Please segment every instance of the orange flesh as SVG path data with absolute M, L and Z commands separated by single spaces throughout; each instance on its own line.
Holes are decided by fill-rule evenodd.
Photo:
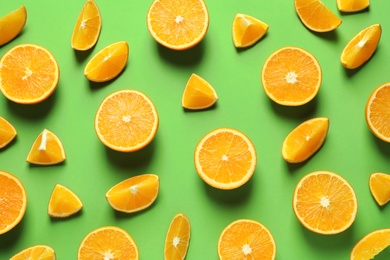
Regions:
M 354 247 L 351 253 L 351 260 L 363 260 L 372 259 L 381 252 L 385 249 L 390 246 L 390 229 L 383 229 L 377 230 L 372 232 L 368 234 L 359 241 Z
M 28 259 L 35 260 L 54 260 L 56 259 L 54 250 L 51 247 L 43 245 L 36 245 L 38 246 L 34 246 L 27 248 L 19 253 L 13 256 L 10 260 L 24 260 Z
M 337 5 L 339 10 L 343 12 L 355 12 L 363 10 L 369 7 L 370 3 L 370 1 L 368 0 L 337 0 Z
M 371 173 L 369 180 L 369 184 L 370 190 L 373 196 L 377 203 L 381 206 L 385 205 L 390 199 L 390 176 L 389 174 L 381 173 L 373 173 L 372 175 Z
M 15 138 L 17 134 L 16 130 L 7 120 L 0 116 L 0 148 L 2 148 L 6 146 L 8 144 Z
M 164 251 L 165 260 L 184 260 L 187 253 L 190 237 L 190 223 L 188 217 L 181 213 L 175 216 L 171 223 L 166 237 Z
M 26 23 L 27 17 L 27 12 L 25 6 L 22 6 L 17 9 L 11 12 L 0 18 L 0 46 L 1 46 L 11 41 L 21 32 L 24 27 Z
M 214 89 L 209 83 L 199 76 L 193 73 L 188 81 L 182 97 L 182 107 L 189 109 L 202 109 L 207 108 L 215 104 L 218 98 Z
M 269 26 L 263 22 L 251 16 L 244 14 L 237 14 L 233 22 L 233 42 L 236 47 L 247 47 L 252 45 L 262 38 L 268 30 Z
M 78 197 L 69 189 L 61 185 L 57 184 L 54 189 L 51 196 L 49 203 L 48 210 L 48 214 L 53 217 L 66 217 L 76 213 L 83 207 L 82 203 Z

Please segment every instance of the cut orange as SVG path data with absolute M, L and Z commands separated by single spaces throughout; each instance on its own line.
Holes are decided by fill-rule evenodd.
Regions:
M 295 189 L 293 199 L 293 206 L 294 212 L 297 218 L 304 227 L 314 232 L 327 235 L 341 233 L 352 225 L 355 219 L 357 211 L 357 200 L 355 192 L 349 183 L 339 175 L 328 171 L 318 171 L 306 175 L 300 180 Z
M 268 30 L 269 26 L 265 23 L 252 16 L 245 14 L 237 13 L 233 21 L 232 32 L 234 45 L 238 48 L 242 48 L 252 46 L 264 36 Z
M 61 218 L 68 217 L 78 212 L 82 209 L 83 205 L 81 201 L 75 193 L 70 190 L 66 187 L 60 184 L 57 184 L 52 192 L 49 202 L 48 209 L 48 215 L 52 217 Z
M 275 241 L 270 231 L 262 224 L 256 221 L 247 219 L 241 219 L 233 222 L 224 229 L 219 238 L 218 245 L 218 251 L 219 259 L 224 260 L 254 259 L 275 259 L 276 253 L 276 246 Z
M 27 17 L 27 12 L 25 6 L 22 6 L 12 11 L 4 16 L 0 18 L 0 46 L 1 46 L 13 40 L 16 36 L 20 34 L 26 23 Z
M 253 144 L 248 137 L 241 132 L 231 128 L 219 128 L 210 132 L 201 139 L 195 150 L 195 166 L 199 175 L 205 182 L 211 186 L 219 189 L 228 190 L 237 188 L 245 184 L 252 176 L 256 167 L 257 159 L 255 148 Z
M 356 12 L 361 11 L 369 7 L 370 3 L 370 0 L 337 0 L 337 6 L 339 11 L 344 12 Z
M 310 157 L 316 152 L 318 151 L 324 142 L 328 132 L 329 126 L 329 119 L 325 117 L 320 117 L 308 120 L 302 123 L 293 130 L 288 135 L 284 141 L 282 147 L 282 155 L 285 160 L 290 163 L 299 163 L 304 161 Z
M 118 211 L 128 213 L 136 212 L 144 209 L 150 206 L 156 199 L 158 195 L 159 187 L 159 177 L 154 174 L 143 174 L 133 177 L 129 178 L 117 184 L 110 189 L 106 194 L 106 198 L 111 207 Z
M 32 164 L 45 165 L 50 165 L 57 164 L 63 162 L 66 158 L 65 152 L 61 141 L 55 134 L 45 128 L 39 135 L 34 142 L 27 157 L 26 161 Z
M 22 44 L 14 47 L 4 54 L 0 61 L 0 89 L 6 98 L 14 102 L 24 104 L 33 104 L 38 103 L 48 98 L 54 91 L 56 89 L 59 78 L 59 68 L 57 62 L 52 54 L 46 48 L 33 44 Z
M 371 174 L 369 180 L 369 185 L 370 191 L 376 202 L 381 206 L 385 205 L 390 199 L 390 175 L 388 174 L 376 172 Z
M 160 44 L 168 48 L 176 50 L 183 50 L 188 49 L 196 45 L 203 40 L 207 32 L 209 24 L 209 16 L 206 4 L 203 0 L 154 0 L 148 11 L 147 18 L 147 23 L 148 29 L 152 37 Z
M 329 8 L 324 5 L 322 1 L 318 0 L 295 0 L 295 9 L 302 23 L 309 29 L 316 32 L 328 32 L 334 30 L 341 25 L 342 21 L 339 17 L 334 14 Z
M 15 176 L 9 173 L 0 170 L 0 235 L 5 233 L 9 231 L 15 227 L 22 219 L 25 213 L 26 209 L 27 201 L 27 197 L 25 189 L 21 181 Z
M 0 115 L 0 149 L 4 147 L 10 143 L 16 136 L 17 135 L 17 131 L 16 130 L 12 124 L 2 117 Z
M 124 230 L 118 227 L 110 226 L 105 226 L 107 227 L 102 227 L 95 230 L 86 235 L 79 247 L 78 252 L 78 260 L 115 259 L 138 260 L 139 256 L 138 248 L 135 242 L 131 236 Z
M 198 110 L 208 108 L 214 105 L 218 101 L 218 97 L 213 87 L 205 80 L 196 74 L 192 74 L 187 83 L 182 97 L 182 106 L 187 109 Z
M 342 65 L 346 68 L 350 69 L 354 69 L 359 67 L 363 64 L 369 60 L 374 53 L 380 40 L 382 30 L 380 24 L 375 24 L 366 28 L 361 31 L 355 36 L 350 40 L 343 50 L 340 58 Z
M 10 260 L 54 260 L 56 259 L 56 255 L 54 249 L 49 246 L 45 245 L 36 245 L 25 249 L 10 258 Z
M 285 47 L 276 51 L 269 56 L 265 62 L 262 70 L 261 77 L 263 87 L 268 97 L 278 104 L 288 106 L 297 106 L 305 104 L 312 100 L 318 94 L 322 79 L 322 75 L 320 65 L 314 56 L 305 50 L 295 47 Z
M 184 213 L 176 214 L 170 224 L 166 237 L 165 241 L 164 254 L 164 260 L 184 260 L 186 256 L 189 245 L 190 237 L 190 223 L 188 218 Z
M 350 259 L 353 260 L 363 260 L 374 259 L 374 257 L 380 253 L 385 249 L 390 246 L 390 229 L 382 229 L 376 230 L 371 232 L 358 241 L 354 247 L 351 252 Z
M 138 91 L 132 90 L 121 90 L 108 95 L 102 102 L 97 112 L 95 119 L 95 128 L 97 135 L 104 145 L 114 150 L 124 152 L 131 152 L 139 150 L 148 145 L 153 139 L 158 129 L 159 121 L 157 111 L 152 101 L 144 94 Z
M 72 33 L 71 45 L 73 49 L 83 51 L 88 50 L 93 47 L 96 43 L 99 37 L 101 29 L 102 24 L 100 12 L 98 7 L 96 3 L 92 0 L 86 0 L 78 17 Z

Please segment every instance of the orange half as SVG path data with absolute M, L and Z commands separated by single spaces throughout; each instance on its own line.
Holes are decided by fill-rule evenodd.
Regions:
M 9 259 L 12 260 L 54 260 L 56 259 L 56 255 L 54 249 L 49 246 L 45 245 L 34 245 L 23 250 L 12 257 Z
M 52 217 L 59 218 L 63 218 L 68 217 L 78 212 L 82 209 L 83 205 L 81 201 L 75 193 L 66 187 L 60 184 L 56 184 L 55 188 L 53 190 L 49 201 L 48 210 L 48 215 Z
M 369 178 L 369 185 L 370 191 L 375 200 L 378 204 L 378 205 L 382 206 L 389 202 L 390 198 L 390 175 L 385 173 L 375 172 L 377 173 L 372 173 Z
M 198 110 L 208 108 L 212 106 L 217 102 L 218 98 L 216 92 L 212 86 L 205 80 L 201 77 L 196 74 L 192 74 L 189 79 L 184 90 L 182 98 L 182 106 L 187 109 Z
M 13 125 L 5 119 L 4 118 L 0 116 L 0 149 L 6 146 L 16 137 L 17 133 L 17 132 Z
M 23 29 L 26 23 L 27 17 L 27 12 L 25 6 L 22 6 L 12 11 L 4 16 L 0 18 L 0 46 L 1 46 L 13 40 Z
M 358 241 L 354 247 L 351 252 L 350 259 L 353 260 L 363 260 L 372 259 L 381 252 L 385 249 L 390 246 L 390 229 L 382 229 L 371 232 Z
M 261 39 L 266 33 L 268 31 L 269 25 L 252 16 L 245 14 L 237 13 L 233 21 L 232 32 L 234 46 L 238 48 L 243 48 L 248 47 L 253 45 Z
M 370 5 L 370 0 L 337 0 L 337 6 L 339 11 L 344 12 L 356 12 L 361 11 L 369 7 Z
M 186 256 L 189 245 L 190 237 L 190 223 L 188 218 L 184 213 L 180 213 L 175 215 L 171 222 L 166 236 L 164 250 L 164 260 L 184 260 Z

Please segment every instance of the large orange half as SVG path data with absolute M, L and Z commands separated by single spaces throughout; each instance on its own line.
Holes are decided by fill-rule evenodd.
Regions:
M 0 18 L 0 46 L 1 46 L 13 40 L 16 36 L 20 34 L 26 23 L 27 17 L 27 12 L 25 6 L 22 6 L 12 11 L 4 16 Z

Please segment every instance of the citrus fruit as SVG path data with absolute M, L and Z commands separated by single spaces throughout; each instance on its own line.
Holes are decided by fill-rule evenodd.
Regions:
M 365 260 L 372 259 L 381 252 L 389 246 L 390 246 L 390 229 L 379 229 L 369 233 L 356 243 L 351 252 L 350 259 L 353 260 Z
M 227 190 L 238 188 L 247 182 L 253 176 L 257 161 L 256 153 L 254 145 L 246 135 L 239 131 L 231 128 L 218 128 L 205 135 L 200 141 L 196 147 L 194 157 L 196 170 L 201 178 L 208 184 L 213 187 L 220 189 Z
M 385 205 L 390 199 L 390 175 L 385 173 L 375 172 L 377 173 L 372 173 L 369 178 L 369 185 L 370 191 L 376 202 L 381 206 Z
M 159 187 L 159 177 L 154 174 L 144 174 L 136 176 L 127 179 L 117 184 L 110 189 L 106 194 L 106 198 L 111 207 L 118 211 L 128 213 L 136 212 L 144 209 L 150 206 L 156 199 L 158 195 Z
M 122 72 L 125 67 L 127 63 L 129 52 L 129 48 L 127 42 L 123 41 L 120 41 L 107 46 L 101 50 L 94 56 L 91 59 L 87 64 L 84 70 L 85 77 L 91 81 L 98 82 L 105 82 L 110 80 L 118 76 Z
M 0 116 L 0 149 L 4 147 L 10 143 L 16 136 L 17 134 L 17 132 L 13 125 L 4 118 Z
M 25 6 L 22 5 L 22 6 L 8 13 L 2 17 L 0 17 L 0 46 L 1 46 L 13 40 L 16 36 L 20 34 L 26 23 L 27 17 L 27 12 Z
M 164 260 L 184 260 L 186 256 L 189 245 L 190 237 L 190 223 L 188 218 L 184 213 L 180 213 L 175 215 L 170 224 L 166 237 L 165 241 L 164 254 Z
M 66 158 L 65 152 L 62 144 L 59 138 L 55 134 L 45 128 L 38 136 L 34 142 L 31 148 L 27 157 L 26 161 L 32 164 L 45 165 L 50 165 L 57 164 L 63 162 Z
M 340 59 L 343 66 L 348 69 L 354 69 L 359 67 L 363 64 L 369 60 L 374 53 L 380 40 L 382 30 L 380 24 L 374 24 L 362 30 L 349 41 L 343 50 Z
M 258 41 L 265 35 L 268 30 L 269 26 L 265 23 L 252 16 L 245 14 L 237 13 L 233 21 L 232 31 L 233 41 L 235 47 L 240 48 L 248 47 L 254 45 Z
M 282 146 L 282 155 L 285 160 L 290 163 L 299 163 L 304 161 L 310 157 L 316 152 L 318 151 L 324 142 L 328 132 L 329 126 L 329 119 L 325 117 L 321 117 L 308 120 L 302 123 L 289 133 L 285 139 Z
M 108 95 L 103 101 L 99 107 L 95 119 L 95 128 L 97 135 L 104 145 L 114 150 L 124 152 L 131 152 L 139 150 L 149 144 L 153 139 L 158 129 L 159 121 L 157 111 L 152 101 L 144 94 L 135 90 L 120 90 Z
M 317 94 L 321 85 L 322 75 L 320 65 L 314 56 L 305 50 L 297 47 L 284 47 L 272 53 L 265 62 L 262 69 L 261 78 L 263 87 L 268 97 L 278 104 L 288 106 L 297 106 L 305 104 L 312 100 Z
M 276 253 L 276 246 L 275 241 L 270 231 L 262 224 L 256 221 L 247 219 L 239 219 L 228 225 L 222 232 L 218 241 L 218 251 L 219 259 L 224 260 L 254 259 L 275 259 Z
M 54 260 L 56 259 L 56 255 L 54 249 L 49 246 L 45 245 L 34 245 L 23 250 L 12 257 L 11 256 L 10 260 Z
M 370 0 L 337 0 L 337 6 L 339 11 L 344 12 L 357 12 L 365 9 L 369 7 L 370 3 Z
M 99 37 L 101 29 L 102 24 L 100 12 L 98 7 L 94 0 L 86 0 L 78 17 L 75 25 L 73 31 L 71 41 L 71 45 L 73 49 L 83 51 L 88 50 L 93 47 L 96 43 Z
M 48 210 L 48 215 L 52 217 L 60 218 L 64 218 L 72 215 L 78 212 L 82 209 L 83 205 L 81 201 L 76 194 L 66 187 L 60 184 L 56 184 L 53 190 L 49 201 Z
M 213 87 L 205 80 L 201 77 L 196 74 L 192 74 L 189 79 L 186 85 L 182 98 L 182 106 L 187 109 L 196 110 L 204 109 L 210 107 L 216 103 L 218 99 L 217 95 Z
M 302 225 L 309 230 L 321 234 L 335 234 L 340 233 L 351 226 L 355 219 L 357 211 L 357 200 L 355 192 L 349 183 L 338 174 L 327 171 L 317 171 L 306 175 L 300 180 L 295 189 L 293 199 L 293 207 L 295 215 Z
M 27 201 L 27 197 L 25 189 L 21 181 L 15 176 L 9 173 L 0 170 L 0 235 L 5 233 L 9 231 L 15 227 L 22 219 L 25 213 L 26 209 Z
M 106 226 L 94 230 L 87 234 L 81 243 L 78 250 L 78 260 L 115 259 L 137 260 L 139 257 L 138 247 L 132 237 L 124 230 L 118 227 L 112 226 Z
M 147 18 L 147 27 L 152 37 L 160 44 L 168 48 L 175 50 L 185 50 L 193 47 L 203 40 L 207 32 L 209 24 L 209 16 L 206 4 L 203 0 L 154 0 L 148 11 Z

